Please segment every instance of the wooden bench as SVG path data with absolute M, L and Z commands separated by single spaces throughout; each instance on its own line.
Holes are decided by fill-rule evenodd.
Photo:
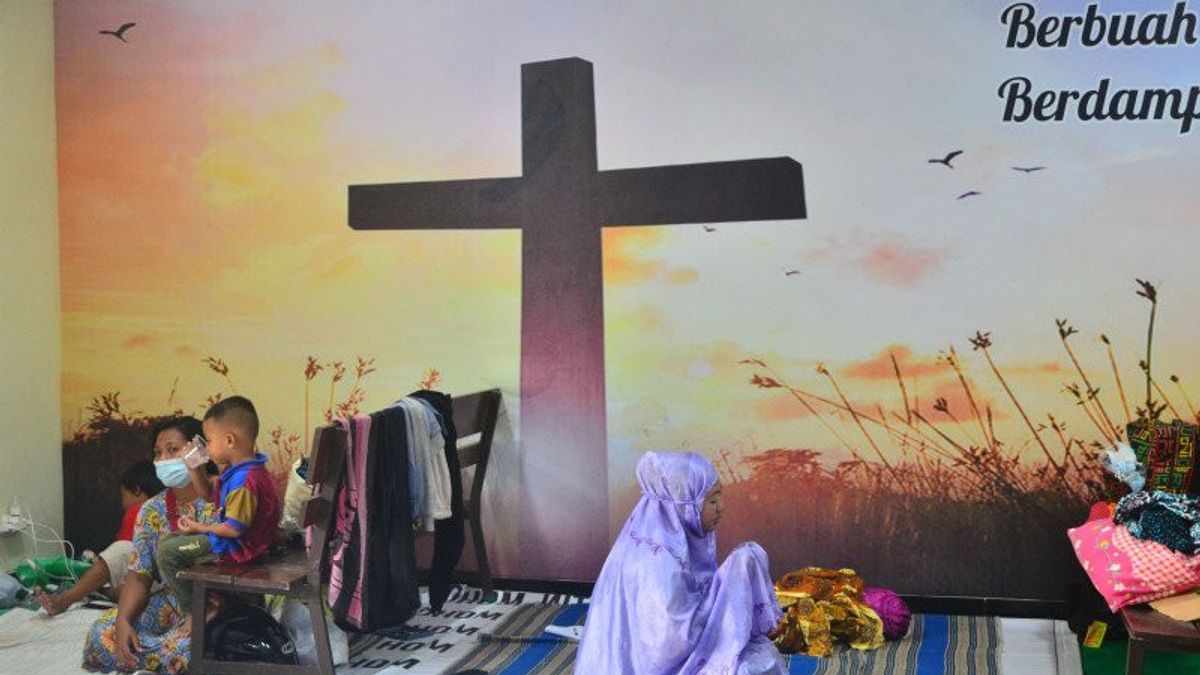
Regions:
M 331 425 L 316 429 L 306 482 L 313 487 L 313 495 L 305 502 L 300 522 L 302 528 L 312 527 L 312 541 L 308 553 L 302 549 L 252 565 L 201 565 L 180 572 L 180 577 L 193 582 L 193 627 L 189 671 L 195 675 L 218 673 L 237 675 L 268 673 L 307 675 L 323 675 L 335 673 L 321 597 L 321 563 L 327 549 L 329 531 L 336 511 L 336 495 L 341 482 L 347 451 L 347 433 Z M 207 595 L 209 590 L 244 593 L 282 595 L 303 601 L 308 607 L 316 645 L 317 663 L 309 667 L 243 662 L 224 662 L 205 657 L 206 629 L 205 615 Z
M 1155 610 L 1147 605 L 1124 607 L 1120 613 L 1129 634 L 1126 675 L 1142 675 L 1146 649 L 1191 653 L 1200 653 L 1200 622 L 1184 622 L 1173 619 Z
M 242 566 L 220 564 L 196 566 L 180 573 L 182 578 L 193 582 L 193 627 L 189 671 L 194 675 L 217 673 L 240 675 L 275 673 L 282 675 L 333 675 L 334 668 L 323 610 L 320 573 L 324 556 L 328 555 L 329 532 L 336 512 L 336 495 L 341 484 L 348 447 L 347 433 L 334 426 L 322 426 L 315 431 L 307 481 L 314 493 L 305 503 L 300 522 L 302 528 L 313 527 L 310 551 L 298 550 L 254 564 Z M 218 661 L 204 657 L 206 630 L 204 615 L 208 591 L 280 595 L 301 600 L 308 606 L 316 644 L 317 664 L 308 666 L 293 666 L 259 663 Z M 494 590 L 481 526 L 481 497 L 499 412 L 500 390 L 492 389 L 452 399 L 452 412 L 455 423 L 460 470 L 475 467 L 469 497 L 464 495 L 463 517 L 470 525 L 477 566 L 476 582 L 487 592 Z

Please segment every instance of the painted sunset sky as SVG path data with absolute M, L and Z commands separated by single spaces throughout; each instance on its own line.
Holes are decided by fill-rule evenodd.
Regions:
M 415 387 L 428 367 L 440 370 L 444 389 L 461 392 L 499 385 L 515 411 L 519 378 L 520 232 L 354 232 L 346 224 L 346 185 L 520 175 L 520 64 L 575 55 L 594 63 L 599 165 L 605 169 L 788 155 L 804 165 L 809 218 L 799 221 L 611 229 L 604 231 L 610 486 L 629 485 L 636 455 L 653 447 L 746 453 L 772 447 L 808 447 L 837 454 L 834 439 L 788 397 L 751 387 L 740 359 L 759 356 L 802 389 L 834 395 L 814 366 L 824 362 L 856 403 L 902 408 L 886 354 L 893 352 L 923 405 L 944 394 L 962 419 L 970 414 L 938 352 L 955 345 L 968 375 L 995 407 L 997 431 L 1018 448 L 1029 438 L 968 336 L 991 330 L 994 356 L 1027 407 L 1085 429 L 1087 421 L 1061 387 L 1076 380 L 1053 323 L 1064 316 L 1082 331 L 1072 342 L 1112 411 L 1119 408 L 1100 332 L 1112 338 L 1131 401 L 1140 400 L 1139 370 L 1149 304 L 1134 295 L 1134 277 L 1152 279 L 1161 293 L 1154 364 L 1160 381 L 1172 373 L 1200 393 L 1200 369 L 1191 351 L 1200 327 L 1196 273 L 1200 130 L 1181 136 L 1176 122 L 1002 124 L 997 88 L 1006 78 L 1023 74 L 1039 88 L 1091 88 L 1104 76 L 1126 86 L 1191 86 L 1195 48 L 1005 50 L 1000 3 L 932 2 L 864 5 L 826 0 L 818 2 L 507 3 L 311 2 L 56 2 L 56 33 L 62 277 L 64 418 L 72 432 L 92 396 L 119 389 L 125 407 L 158 415 L 177 405 L 190 412 L 227 384 L 200 361 L 211 355 L 227 362 L 234 385 L 258 403 L 266 427 L 302 428 L 305 359 L 375 358 L 363 409 L 376 409 Z M 1104 10 L 1171 8 L 1172 2 L 1111 3 Z M 135 21 L 126 44 L 97 32 Z M 952 170 L 926 160 L 963 148 Z M 1039 11 L 1068 11 L 1079 3 L 1039 3 Z M 1027 175 L 1011 166 L 1047 166 Z

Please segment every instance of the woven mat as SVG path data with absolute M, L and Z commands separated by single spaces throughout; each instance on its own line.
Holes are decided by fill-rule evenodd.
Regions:
M 453 590 L 442 611 L 436 615 L 427 607 L 426 590 L 422 589 L 423 606 L 407 624 L 394 630 L 368 634 L 356 634 L 351 637 L 349 664 L 337 668 L 338 675 L 367 675 L 381 672 L 414 674 L 453 673 L 460 669 L 450 667 L 478 647 L 480 635 L 495 632 L 519 612 L 548 607 L 551 614 L 569 606 L 578 606 L 585 599 L 576 596 L 503 591 L 486 600 L 479 589 L 460 587 Z
M 792 675 L 968 675 L 998 674 L 999 625 L 996 618 L 935 615 L 916 615 L 908 637 L 887 643 L 879 650 L 864 652 L 841 648 L 829 659 L 800 656 L 786 657 Z M 528 606 L 518 607 L 491 631 L 482 634 L 472 651 L 449 667 L 446 673 L 477 669 L 493 675 L 515 675 L 527 673 L 542 675 L 568 674 L 572 672 L 577 643 L 544 633 L 545 627 L 552 624 L 562 626 L 582 625 L 586 617 L 586 605 L 554 606 Z

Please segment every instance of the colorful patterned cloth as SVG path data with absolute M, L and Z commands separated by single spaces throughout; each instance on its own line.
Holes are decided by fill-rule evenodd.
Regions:
M 1146 484 L 1145 489 L 1149 491 L 1163 491 L 1175 493 L 1200 493 L 1200 474 L 1197 470 L 1196 445 L 1198 434 L 1198 426 L 1175 420 L 1169 423 L 1139 419 L 1126 426 L 1129 444 L 1134 450 L 1139 463 L 1145 467 Z
M 164 587 L 153 592 L 145 609 L 134 625 L 141 649 L 136 668 L 175 674 L 186 671 L 190 647 L 190 634 L 181 631 L 182 615 L 172 594 Z M 139 511 L 133 534 L 134 551 L 130 558 L 127 574 L 139 573 L 154 580 L 158 577 L 155 561 L 155 553 L 160 539 L 171 532 L 178 516 L 171 490 L 167 490 L 147 501 Z M 120 670 L 116 654 L 116 636 L 117 608 L 102 614 L 91 627 L 85 641 L 82 665 L 89 670 L 107 672 Z M 198 499 L 183 506 L 192 508 L 196 520 L 205 523 L 215 523 L 213 503 Z
M 854 649 L 867 650 L 877 649 L 884 643 L 883 622 L 875 611 L 863 601 L 864 581 L 851 569 L 831 570 L 814 567 L 808 567 L 783 575 L 775 584 L 776 594 L 785 611 L 775 641 L 781 652 L 826 657 L 831 655 L 834 640 L 842 640 Z

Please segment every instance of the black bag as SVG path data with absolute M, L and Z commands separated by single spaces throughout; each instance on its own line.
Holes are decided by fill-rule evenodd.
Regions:
M 262 608 L 240 603 L 228 607 L 207 625 L 208 638 L 206 642 L 205 657 L 220 661 L 259 662 L 278 664 L 298 665 L 296 649 L 283 626 Z

